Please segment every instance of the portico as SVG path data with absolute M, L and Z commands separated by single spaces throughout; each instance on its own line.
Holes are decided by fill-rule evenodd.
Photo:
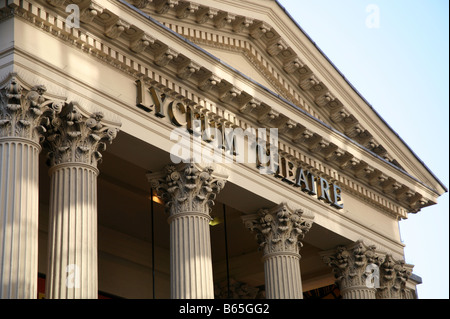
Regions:
M 332 287 L 340 298 L 414 298 L 417 279 L 404 257 L 397 221 L 434 203 L 446 189 L 354 91 L 347 83 L 326 79 L 338 77 L 335 69 L 317 52 L 304 53 L 300 47 L 311 43 L 287 20 L 284 26 L 297 34 L 299 43 L 290 40 L 266 13 L 284 14 L 275 2 L 264 1 L 263 11 L 250 10 L 258 1 L 247 0 L 246 16 L 238 15 L 239 1 L 206 1 L 200 5 L 186 1 L 71 1 L 80 8 L 80 28 L 68 25 L 64 1 L 2 2 L 0 84 L 1 94 L 0 116 L 1 258 L 1 298 L 36 298 L 38 275 L 45 279 L 45 298 L 96 298 L 100 295 L 128 298 L 217 298 L 234 294 L 240 298 L 301 298 L 309 291 Z M 179 145 L 180 131 L 191 140 L 186 157 L 174 163 L 173 149 Z M 228 59 L 230 52 L 238 52 L 240 64 Z M 372 286 L 376 274 L 380 286 Z

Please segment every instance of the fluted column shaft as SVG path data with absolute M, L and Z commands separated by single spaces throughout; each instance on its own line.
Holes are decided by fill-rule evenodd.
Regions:
M 209 223 L 211 219 L 209 215 L 193 212 L 189 212 L 184 214 L 180 214 L 169 219 L 170 225 L 170 245 L 171 285 L 171 298 L 176 299 L 181 299 L 185 298 L 194 299 L 209 299 L 214 298 L 210 234 Z
M 341 289 L 341 295 L 343 299 L 376 299 L 376 289 L 374 288 L 370 288 L 366 286 L 353 286 L 349 287 L 346 287 Z
M 37 297 L 38 259 L 39 169 L 39 153 L 41 149 L 40 142 L 49 123 L 61 109 L 62 103 L 47 99 L 43 95 L 46 91 L 45 85 L 37 85 L 30 88 L 15 73 L 11 73 L 4 87 L 0 88 L 0 298 L 6 298 L 33 299 Z
M 166 210 L 169 214 L 168 222 L 170 223 L 170 261 L 171 299 L 214 299 L 214 287 L 212 265 L 210 232 L 209 223 L 211 219 L 209 214 L 215 198 L 225 184 L 226 175 L 213 174 L 213 167 L 202 167 L 196 164 L 190 163 L 176 166 L 170 165 L 162 172 L 147 175 L 148 180 L 159 196 L 165 202 Z
M 242 219 L 249 230 L 256 233 L 256 237 L 259 247 L 263 249 L 263 255 L 265 278 L 266 297 L 269 299 L 302 299 L 303 295 L 300 266 L 300 257 L 299 250 L 302 245 L 301 241 L 312 226 L 313 216 L 305 215 L 302 210 L 291 210 L 285 202 L 271 209 L 262 209 L 256 214 L 243 216 Z
M 97 166 L 102 157 L 101 153 L 106 147 L 106 142 L 111 143 L 116 136 L 119 128 L 104 124 L 102 112 L 88 113 L 75 104 L 68 104 L 62 110 L 59 117 L 52 122 L 52 127 L 47 131 L 44 145 L 48 151 L 49 172 L 51 184 L 49 226 L 48 258 L 46 292 L 46 297 L 50 299 L 93 299 L 98 298 L 98 269 L 97 260 L 98 256 L 97 237 L 97 177 L 99 173 Z
M 97 232 L 97 179 L 98 171 L 94 166 L 77 163 L 67 163 L 53 166 L 50 171 L 51 184 L 50 201 L 49 248 L 49 261 L 46 286 L 46 296 L 50 299 L 94 299 L 98 297 Z
M 38 251 L 38 160 L 40 145 L 24 138 L 10 138 L 0 138 L 0 235 L 0 298 L 32 299 L 37 297 Z
M 300 255 L 293 253 L 274 253 L 263 256 L 264 263 L 266 298 L 271 299 L 302 299 L 303 295 L 300 266 Z

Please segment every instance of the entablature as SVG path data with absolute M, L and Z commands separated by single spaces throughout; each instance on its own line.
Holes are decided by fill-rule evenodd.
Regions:
M 293 160 L 299 165 L 303 165 L 339 183 L 345 189 L 354 193 L 383 208 L 383 210 L 399 218 L 407 218 L 407 212 L 417 212 L 421 208 L 435 202 L 437 195 L 434 191 L 403 171 L 324 123 L 311 116 L 291 103 L 263 90 L 237 71 L 220 65 L 220 61 L 191 45 L 186 45 L 184 39 L 175 35 L 155 22 L 149 23 L 149 18 L 136 11 L 116 7 L 105 1 L 104 5 L 109 5 L 108 9 L 90 1 L 80 2 L 93 18 L 85 20 L 79 29 L 70 28 L 65 23 L 63 7 L 56 7 L 53 14 L 42 6 L 22 0 L 19 4 L 13 6 L 17 15 L 38 26 L 57 37 L 94 56 L 149 86 L 154 86 L 168 96 L 193 106 L 197 112 L 211 112 L 215 114 L 216 120 L 232 126 L 245 128 L 252 126 L 277 127 L 280 131 L 280 152 Z M 178 47 L 184 44 L 185 49 L 182 54 Z M 158 35 L 164 36 L 167 41 L 160 41 Z M 47 0 L 52 5 L 55 1 Z
M 131 0 L 129 2 L 155 18 L 169 28 L 197 44 L 241 52 L 270 82 L 279 95 L 305 110 L 313 116 L 328 124 L 386 160 L 401 168 L 400 164 L 365 126 L 357 119 L 358 115 L 353 114 L 345 103 L 306 62 L 305 58 L 296 53 L 295 49 L 289 45 L 279 32 L 266 21 L 246 16 L 238 15 L 225 11 L 198 4 L 191 6 L 192 2 L 186 1 L 150 1 L 144 2 Z M 198 19 L 198 12 L 210 12 L 202 20 Z

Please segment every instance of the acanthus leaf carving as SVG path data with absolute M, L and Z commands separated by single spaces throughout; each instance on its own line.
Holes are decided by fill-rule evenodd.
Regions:
M 366 266 L 373 264 L 380 266 L 384 261 L 384 255 L 376 251 L 376 247 L 372 245 L 368 246 L 359 241 L 349 246 L 338 246 L 335 250 L 323 254 L 322 259 L 332 270 L 336 279 L 336 282 L 342 291 L 349 288 L 366 286 L 366 281 L 368 274 L 366 270 Z
M 385 260 L 380 267 L 380 287 L 377 292 L 377 297 L 380 299 L 407 299 L 407 292 L 406 283 L 408 279 L 412 273 L 412 266 L 407 266 L 403 260 L 395 260 L 391 254 L 387 254 Z
M 0 96 L 0 137 L 21 137 L 38 143 L 43 141 L 43 134 L 47 132 L 47 127 L 51 121 L 61 110 L 64 102 L 49 99 L 44 96 L 47 88 L 43 85 L 36 85 L 28 89 L 23 86 L 15 73 L 11 73 L 6 85 L 1 89 Z
M 173 165 L 166 166 L 163 172 L 155 174 L 148 174 L 147 177 L 152 188 L 155 189 L 157 196 L 161 198 L 165 203 L 166 211 L 172 216 L 184 212 L 196 212 L 209 215 L 215 199 L 218 193 L 224 188 L 226 181 L 226 176 L 213 174 L 214 168 L 211 166 L 202 167 L 193 163 L 183 163 L 177 166 Z
M 106 143 L 110 144 L 115 138 L 119 130 L 118 126 L 111 126 L 103 123 L 104 116 L 102 112 L 97 112 L 87 115 L 82 113 L 77 105 L 70 103 L 65 106 L 57 118 L 52 121 L 49 129 L 46 133 L 46 140 L 44 144 L 48 151 L 48 165 L 53 166 L 65 163 L 82 163 L 95 166 L 95 168 L 102 158 L 101 151 L 106 150 Z
M 260 248 L 265 254 L 281 252 L 287 252 L 297 254 L 302 246 L 302 241 L 309 230 L 312 226 L 313 222 L 313 217 L 305 214 L 302 209 L 293 210 L 285 203 L 283 203 L 271 209 L 260 209 L 257 214 L 244 216 L 242 218 L 246 227 L 251 231 L 256 233 L 256 239 Z

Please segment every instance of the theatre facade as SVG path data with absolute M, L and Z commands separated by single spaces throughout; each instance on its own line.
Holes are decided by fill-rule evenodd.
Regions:
M 412 213 L 424 213 L 447 189 L 325 56 L 276 0 L 208 0 L 196 2 L 176 0 L 0 0 L 0 298 L 175 298 L 291 299 L 295 298 L 414 299 L 421 280 L 405 258 L 398 223 Z

